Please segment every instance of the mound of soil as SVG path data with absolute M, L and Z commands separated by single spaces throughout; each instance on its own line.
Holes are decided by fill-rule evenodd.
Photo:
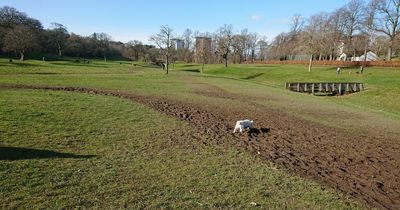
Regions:
M 239 103 L 234 106 L 204 106 L 164 98 L 143 96 L 114 91 L 89 88 L 48 86 L 20 85 L 0 85 L 0 88 L 22 88 L 67 91 L 114 96 L 139 102 L 164 113 L 189 122 L 202 134 L 210 137 L 205 144 L 209 143 L 231 145 L 251 152 L 263 158 L 304 177 L 311 178 L 361 200 L 370 206 L 385 209 L 400 209 L 400 149 L 398 140 L 390 136 L 371 134 L 363 132 L 353 133 L 340 129 L 325 126 L 298 118 L 264 106 L 247 103 L 238 96 Z M 237 119 L 251 118 L 255 123 L 255 127 L 249 131 L 242 134 L 232 132 Z M 218 97 L 224 93 L 214 93 L 218 90 L 213 89 L 211 94 Z M 229 94 L 228 98 L 234 100 L 234 94 Z

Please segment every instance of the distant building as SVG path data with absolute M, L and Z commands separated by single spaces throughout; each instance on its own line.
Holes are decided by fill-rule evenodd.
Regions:
M 358 57 L 352 57 L 352 61 L 375 61 L 379 59 L 377 55 L 374 53 L 370 51 L 366 53 L 366 58 L 365 55 L 362 55 Z
M 200 63 L 204 63 L 202 62 L 209 63 L 212 56 L 211 45 L 211 38 L 207 37 L 195 37 L 196 39 L 196 45 L 195 58 L 195 62 Z
M 184 40 L 178 39 L 174 39 L 170 40 L 173 42 L 173 47 L 178 50 L 180 49 L 184 49 Z

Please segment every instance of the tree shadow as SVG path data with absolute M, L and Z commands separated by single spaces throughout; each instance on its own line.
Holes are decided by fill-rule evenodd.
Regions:
M 243 79 L 247 80 L 256 78 L 261 76 L 265 74 L 263 73 L 259 73 L 257 74 L 251 75 L 247 77 L 243 78 Z
M 60 74 L 62 73 L 48 72 L 32 72 L 28 74 L 32 74 L 45 75 L 53 75 Z
M 153 64 L 145 64 L 145 65 L 137 63 L 134 63 L 133 66 L 134 67 L 138 66 L 136 67 L 148 68 L 154 68 L 159 69 L 160 67 L 160 66 Z
M 189 67 L 195 67 L 200 65 L 198 64 L 185 64 L 180 67 L 184 68 Z
M 184 71 L 191 72 L 200 73 L 200 70 L 198 69 L 185 69 L 187 70 L 182 70 Z
M 40 67 L 44 65 L 40 64 L 37 64 L 29 63 L 25 61 L 15 61 L 11 63 L 7 63 L 10 65 L 12 65 L 20 67 Z
M 256 65 L 253 67 L 259 67 L 263 68 L 268 67 L 276 67 L 276 65 L 265 64 L 263 65 Z
M 93 64 L 91 63 L 89 64 L 69 62 L 67 64 L 67 62 L 65 63 L 50 63 L 53 65 L 62 66 L 66 66 L 83 67 L 87 67 L 94 68 L 103 67 L 107 67 L 107 65 L 105 64 Z
M 96 156 L 94 155 L 77 155 L 69 153 L 63 153 L 47 150 L 34 149 L 26 148 L 10 147 L 0 146 L 0 160 L 15 160 L 36 159 L 42 159 L 63 158 L 74 158 L 72 159 L 91 158 Z

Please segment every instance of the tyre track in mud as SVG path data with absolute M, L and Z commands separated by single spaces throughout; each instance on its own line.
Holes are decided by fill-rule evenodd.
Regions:
M 379 136 L 372 136 L 367 133 L 351 133 L 338 128 L 328 127 L 288 115 L 279 111 L 262 106 L 248 103 L 237 97 L 242 106 L 204 106 L 158 97 L 144 96 L 112 90 L 105 90 L 93 88 L 31 85 L 0 85 L 0 89 L 37 89 L 85 93 L 117 97 L 135 101 L 172 116 L 190 123 L 200 132 L 195 135 L 208 136 L 206 144 L 220 144 L 234 146 L 250 152 L 304 177 L 311 178 L 321 183 L 329 186 L 361 200 L 369 206 L 384 209 L 400 209 L 400 152 L 399 143 L 391 137 Z M 232 133 L 236 119 L 250 118 L 255 121 L 255 128 L 242 134 Z

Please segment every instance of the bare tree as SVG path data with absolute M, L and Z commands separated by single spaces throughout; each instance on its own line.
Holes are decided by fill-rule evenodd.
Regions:
M 173 49 L 171 40 L 173 37 L 172 33 L 173 29 L 167 25 L 162 25 L 160 29 L 160 32 L 152 36 L 151 36 L 149 40 L 155 43 L 159 48 L 163 56 L 165 56 L 166 62 L 166 73 L 167 75 L 169 71 L 169 67 L 170 59 L 173 53 Z
M 344 6 L 345 24 L 345 31 L 347 38 L 347 46 L 350 47 L 354 57 L 355 55 L 356 57 L 356 45 L 353 44 L 353 38 L 357 31 L 360 31 L 362 26 L 362 20 L 364 5 L 364 1 L 362 0 L 351 0 L 349 3 Z
M 216 40 L 218 47 L 218 54 L 224 59 L 225 63 L 225 67 L 229 66 L 228 65 L 228 57 L 231 51 L 230 49 L 232 45 L 233 32 L 233 28 L 232 25 L 225 25 L 221 27 L 217 30 L 216 39 Z
M 295 34 L 296 34 L 296 35 L 300 33 L 304 26 L 305 21 L 303 17 L 299 14 L 295 14 L 291 19 L 291 24 L 290 24 L 291 26 L 290 33 Z
M 186 49 L 190 49 L 192 47 L 193 43 L 193 34 L 192 30 L 188 29 L 186 29 L 183 34 L 182 36 L 184 41 L 184 44 Z
M 29 17 L 24 13 L 19 11 L 12 7 L 6 6 L 0 8 L 0 48 L 6 48 L 6 45 L 10 46 L 16 44 L 5 43 L 5 35 L 9 33 L 8 39 L 10 39 L 11 34 L 21 30 L 29 29 L 30 33 L 34 33 L 34 37 L 37 42 L 37 38 L 43 27 L 39 20 L 34 19 Z M 15 29 L 16 26 L 25 26 L 25 29 L 19 28 L 20 29 Z M 38 46 L 40 45 L 36 43 L 32 43 L 32 45 Z M 27 34 L 29 35 L 24 36 L 23 35 L 24 39 L 31 34 Z M 22 43 L 19 45 L 27 45 Z M 18 39 L 18 36 L 13 38 Z
M 256 33 L 252 33 L 248 35 L 248 45 L 247 45 L 250 57 L 252 63 L 254 63 L 255 58 L 256 54 L 257 43 L 259 39 L 259 35 Z
M 365 5 L 363 18 L 362 25 L 362 30 L 366 37 L 365 39 L 364 50 L 364 63 L 366 62 L 367 58 L 367 51 L 371 41 L 373 34 L 374 28 L 376 28 L 374 23 L 377 11 L 377 6 L 378 6 L 376 1 L 371 1 L 366 7 Z
M 87 40 L 83 37 L 79 35 L 72 33 L 71 34 L 68 38 L 66 43 L 66 47 L 65 50 L 78 58 L 83 55 L 84 55 L 87 47 Z
M 289 36 L 285 33 L 281 32 L 283 33 L 278 34 L 272 41 L 270 51 L 271 56 L 273 59 L 286 60 L 286 56 L 289 54 L 288 49 L 289 49 L 288 44 Z
M 258 55 L 260 60 L 262 61 L 267 59 L 268 51 L 267 53 L 268 49 L 268 41 L 267 37 L 263 36 L 265 37 L 261 37 L 257 43 L 257 44 L 259 51 L 259 55 Z
M 204 69 L 205 63 L 207 63 L 208 59 L 208 53 L 203 50 L 199 53 L 202 63 L 201 73 L 203 73 Z
M 300 35 L 302 31 L 304 28 L 305 20 L 300 14 L 296 14 L 291 18 L 290 29 L 289 33 L 286 33 L 286 36 L 285 41 L 287 46 L 284 50 L 285 54 L 292 55 L 293 55 L 299 52 L 299 48 Z
M 371 42 L 371 46 L 370 46 L 372 50 L 376 55 L 381 56 L 386 54 L 389 46 L 389 40 L 387 36 L 382 35 L 380 36 L 372 37 Z
M 387 60 L 391 60 L 393 52 L 393 48 L 397 37 L 400 33 L 400 0 L 373 0 L 377 6 L 377 10 L 378 12 L 376 20 L 376 26 L 375 30 L 384 34 L 389 37 L 389 43 L 387 56 Z
M 243 59 L 243 56 L 244 52 L 246 45 L 245 47 L 246 41 L 246 36 L 245 35 L 237 34 L 235 35 L 233 35 L 231 45 L 232 45 L 233 55 L 234 55 L 233 60 L 235 64 L 237 62 L 237 58 L 239 59 L 239 63 L 241 63 Z
M 311 72 L 312 67 L 312 63 L 314 54 L 318 51 L 321 45 L 321 41 L 324 36 L 323 30 L 325 27 L 325 19 L 324 19 L 326 14 L 322 13 L 316 15 L 314 15 L 309 19 L 309 23 L 305 28 L 304 32 L 302 36 L 302 40 L 303 44 L 306 49 L 307 53 L 310 55 L 309 66 L 308 71 Z
M 30 50 L 34 49 L 38 47 L 37 40 L 37 39 L 33 30 L 23 25 L 19 25 L 8 31 L 9 32 L 5 35 L 4 42 L 4 48 L 2 48 L 6 51 L 13 51 L 19 54 L 20 56 L 20 60 L 24 62 L 25 56 L 25 54 Z
M 103 56 L 105 62 L 107 62 L 107 56 L 110 50 L 110 46 L 111 36 L 105 33 L 94 33 L 92 36 L 96 46 L 96 50 Z
M 190 62 L 192 61 L 193 53 L 192 49 L 193 47 L 193 34 L 192 30 L 188 29 L 186 29 L 183 34 L 182 36 L 184 41 L 184 45 L 183 54 L 184 59 L 186 62 Z
M 53 29 L 49 30 L 49 36 L 51 44 L 55 46 L 57 49 L 59 57 L 63 55 L 63 51 L 65 47 L 67 40 L 69 36 L 68 32 L 66 27 L 61 24 L 57 23 L 53 23 L 51 24 L 52 28 Z
M 333 60 L 335 56 L 338 56 L 338 46 L 342 40 L 345 33 L 346 22 L 345 11 L 343 8 L 340 8 L 335 11 L 329 15 L 328 23 L 327 25 L 328 29 L 327 38 L 329 40 L 328 44 L 329 48 L 329 60 Z
M 12 28 L 17 25 L 24 25 L 32 29 L 33 30 L 41 30 L 44 28 L 43 27 L 40 21 L 29 17 L 24 13 L 19 11 L 12 7 L 6 6 L 0 8 L 0 27 L 8 28 Z
M 134 41 L 129 41 L 129 42 L 125 44 L 125 46 L 124 50 L 123 55 L 131 60 L 133 60 L 138 61 L 140 56 L 140 55 L 144 53 L 144 48 L 143 43 L 137 40 L 132 40 Z
M 304 51 L 304 47 L 301 43 L 301 35 L 303 31 L 304 19 L 299 15 L 294 15 L 291 20 L 290 27 L 290 32 L 283 32 L 277 35 L 272 41 L 270 48 L 270 57 L 274 59 L 284 60 L 288 60 L 293 59 L 295 54 Z
M 243 61 L 247 60 L 248 57 L 250 52 L 249 49 L 249 44 L 250 34 L 247 28 L 243 29 L 242 29 L 240 34 L 242 43 L 241 44 L 242 48 L 242 52 L 240 56 L 238 57 L 240 58 L 239 63 L 241 63 Z

